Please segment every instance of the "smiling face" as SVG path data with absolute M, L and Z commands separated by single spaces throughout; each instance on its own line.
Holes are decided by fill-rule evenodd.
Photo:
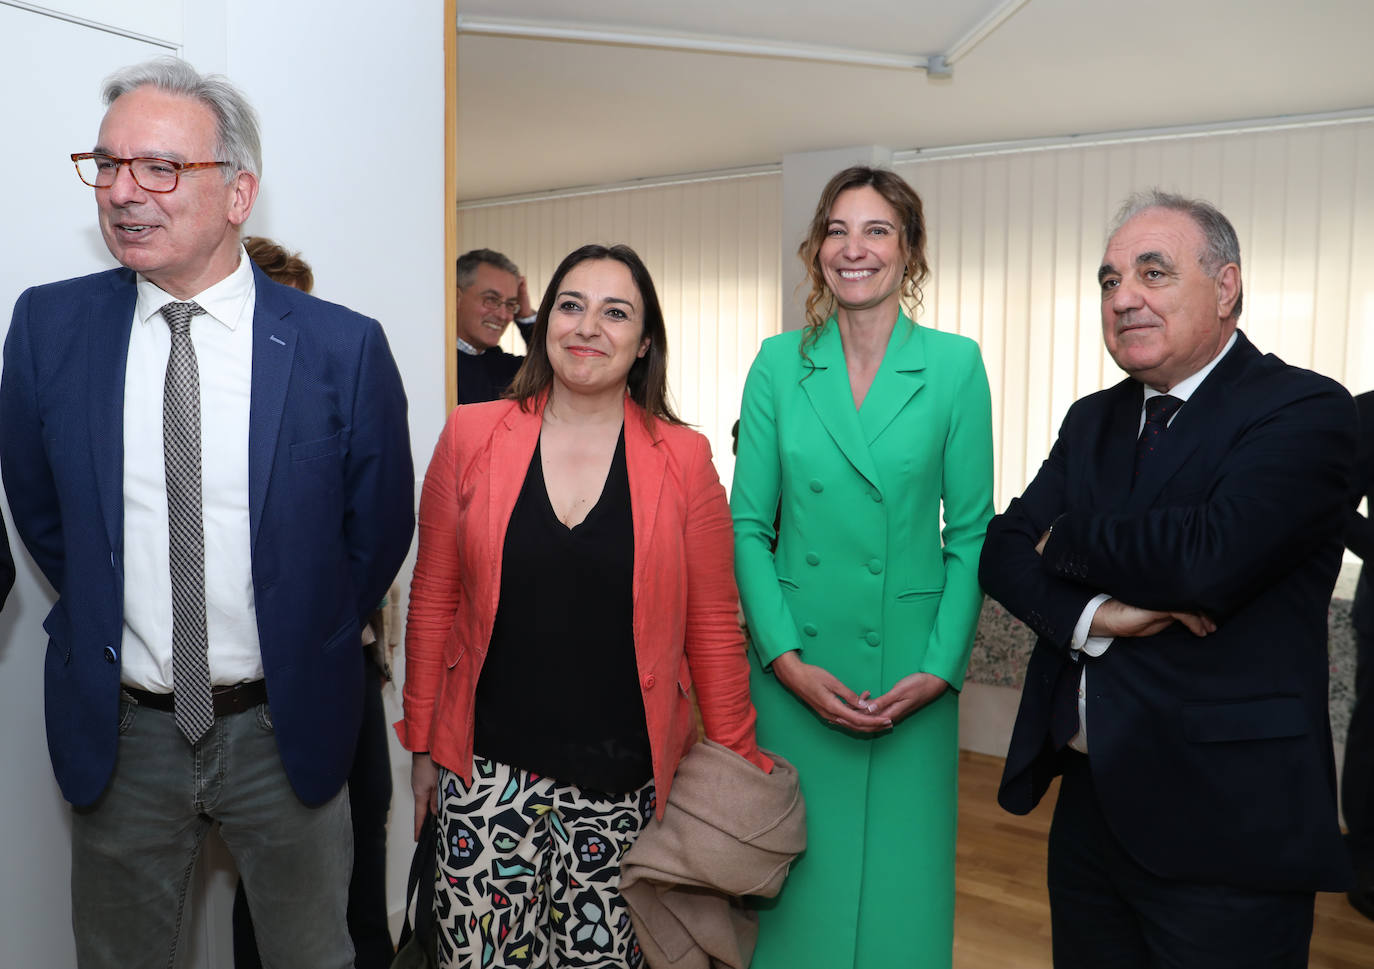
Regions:
M 578 394 L 623 393 L 631 366 L 648 351 L 650 340 L 644 336 L 644 310 L 641 295 L 627 267 L 613 258 L 583 261 L 567 272 L 559 284 L 548 319 L 545 346 L 557 387 Z
M 514 274 L 488 263 L 479 263 L 473 273 L 471 283 L 458 289 L 457 324 L 459 337 L 480 351 L 496 346 L 504 332 L 513 319 L 520 279 Z
M 842 313 L 868 309 L 891 302 L 895 318 L 905 266 L 905 258 L 899 230 L 899 218 L 893 206 L 874 188 L 865 185 L 846 190 L 838 195 L 830 211 L 825 238 L 820 247 L 818 260 L 824 280 Z
M 223 169 L 213 168 L 181 172 L 177 188 L 168 193 L 150 193 L 138 186 L 127 166 L 122 166 L 110 188 L 95 189 L 101 232 L 112 255 L 123 265 L 138 272 L 175 297 L 186 300 L 228 276 L 238 265 L 240 249 L 238 230 L 251 211 L 257 192 L 256 178 L 240 171 L 230 183 L 224 182 Z M 210 108 L 198 101 L 144 85 L 116 99 L 104 116 L 95 150 L 118 157 L 158 157 L 180 162 L 215 161 L 217 144 L 216 121 Z
M 1204 367 L 1221 350 L 1237 326 L 1231 312 L 1239 292 L 1239 267 L 1229 262 L 1209 276 L 1201 262 L 1206 245 L 1202 231 L 1188 214 L 1164 208 L 1149 208 L 1132 217 L 1110 238 L 1098 276 L 1101 288 L 1103 336 L 1107 350 L 1122 370 L 1163 393 Z

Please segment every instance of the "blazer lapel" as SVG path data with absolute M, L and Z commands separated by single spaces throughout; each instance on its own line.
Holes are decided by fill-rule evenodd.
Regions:
M 256 289 L 252 341 L 252 369 L 250 399 L 249 461 L 250 545 L 255 548 L 266 496 L 273 469 L 294 358 L 297 351 L 298 329 L 289 321 L 290 309 L 278 296 L 273 284 L 254 266 Z
M 1230 399 L 1229 388 L 1250 357 L 1258 354 L 1243 334 L 1238 334 L 1237 342 L 1195 390 L 1157 441 L 1152 458 L 1144 465 L 1131 493 L 1129 505 L 1130 509 L 1141 509 L 1153 505 L 1161 491 L 1202 444 L 1216 426 L 1215 416 L 1228 410 L 1235 402 Z
M 137 299 L 136 278 L 132 272 L 125 270 L 113 275 L 109 283 L 114 291 L 109 298 L 93 296 L 88 306 L 88 317 L 85 327 L 88 334 L 88 400 L 90 405 L 91 453 L 98 495 L 111 549 L 119 549 L 122 544 L 123 502 L 123 436 L 124 392 L 131 327 Z
M 1086 459 L 1093 471 L 1086 478 L 1092 482 L 1093 492 L 1089 497 L 1091 507 L 1107 510 L 1122 509 L 1132 499 L 1135 443 L 1138 437 L 1143 393 L 1142 385 L 1128 377 L 1113 388 L 1107 399 L 1107 410 L 1098 431 L 1098 439 L 1092 443 Z
M 489 566 L 489 587 L 492 591 L 492 616 L 499 597 L 505 536 L 513 510 L 523 486 L 540 434 L 546 397 L 537 401 L 533 410 L 526 413 L 516 402 L 511 402 L 507 413 L 498 424 L 492 437 L 489 481 L 490 497 L 488 504 L 488 531 L 487 546 L 491 551 Z
M 826 323 L 815 343 L 808 350 L 813 369 L 802 377 L 800 385 L 810 401 L 817 418 L 841 452 L 856 470 L 875 487 L 880 487 L 877 472 L 867 445 L 866 435 L 854 402 L 837 325 L 833 319 Z M 801 370 L 807 371 L 806 361 L 801 360 Z
M 633 589 L 632 597 L 636 615 L 647 564 L 652 557 L 646 553 L 655 526 L 661 492 L 667 471 L 667 448 L 660 446 L 660 441 L 645 425 L 645 411 L 627 397 L 625 409 L 625 426 L 626 460 L 632 510 L 635 547 Z
M 901 313 L 893 331 L 880 368 L 858 414 L 866 445 L 872 445 L 895 418 L 924 385 L 925 353 L 924 341 L 920 331 L 905 314 Z

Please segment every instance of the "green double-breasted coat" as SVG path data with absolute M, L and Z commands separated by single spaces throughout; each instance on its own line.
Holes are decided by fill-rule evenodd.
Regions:
M 829 321 L 802 357 L 799 331 L 765 340 L 745 384 L 732 498 L 738 585 L 755 652 L 751 683 L 761 745 L 781 753 L 798 768 L 807 805 L 808 846 L 776 902 L 763 904 L 755 969 L 840 969 L 851 966 L 949 967 L 951 961 L 957 797 L 957 704 L 982 599 L 977 577 L 979 553 L 992 508 L 992 449 L 989 387 L 978 347 L 971 339 L 915 325 L 902 313 L 862 408 L 855 408 L 836 321 Z M 856 692 L 879 696 L 911 672 L 939 675 L 954 688 L 883 735 L 863 736 L 831 727 L 786 689 L 768 670 L 774 658 L 796 648 L 806 661 L 824 666 Z M 780 508 L 776 552 L 769 552 Z

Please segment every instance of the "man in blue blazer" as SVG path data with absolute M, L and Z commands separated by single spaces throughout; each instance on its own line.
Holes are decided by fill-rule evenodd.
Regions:
M 1048 872 L 1055 967 L 1247 969 L 1306 966 L 1316 890 L 1344 889 L 1350 877 L 1335 812 L 1334 762 L 1327 706 L 1327 606 L 1340 564 L 1355 428 L 1354 402 L 1336 382 L 1262 354 L 1236 328 L 1241 306 L 1240 248 L 1230 222 L 1211 205 L 1155 191 L 1132 198 L 1121 212 L 1098 273 L 1105 347 L 1130 378 L 1072 405 L 1049 457 L 1023 495 L 990 523 L 979 571 L 985 590 L 1037 632 L 998 799 L 1014 814 L 1031 811 L 1056 775 L 1063 775 L 1050 835 Z
M 94 151 L 73 157 L 83 180 L 93 187 L 102 235 L 122 269 L 29 289 L 15 306 L 0 382 L 0 462 L 16 528 L 57 595 L 47 619 L 46 720 L 54 772 L 73 810 L 73 918 L 81 969 L 170 965 L 173 958 L 186 890 L 201 838 L 216 821 L 244 879 L 266 965 L 337 969 L 354 964 L 344 917 L 352 847 L 345 785 L 357 737 L 363 690 L 360 622 L 380 601 L 407 552 L 413 530 L 413 480 L 403 387 L 378 323 L 270 281 L 244 255 L 238 235 L 257 195 L 260 153 L 255 113 L 231 84 L 167 58 L 122 70 L 106 81 L 106 112 Z

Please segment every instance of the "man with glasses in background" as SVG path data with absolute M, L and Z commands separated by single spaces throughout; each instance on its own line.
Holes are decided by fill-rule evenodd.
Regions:
M 360 630 L 401 565 L 413 533 L 413 479 L 404 390 L 379 323 L 269 280 L 246 256 L 239 235 L 257 197 L 261 156 L 255 111 L 228 81 L 167 58 L 120 70 L 105 82 L 105 113 L 94 150 L 72 155 L 82 181 L 93 188 L 103 240 L 123 268 L 29 289 L 16 303 L 0 376 L 0 465 L 16 528 L 57 595 L 47 619 L 46 717 L 51 758 L 62 793 L 72 804 L 72 911 L 80 969 L 150 969 L 174 964 L 187 888 L 202 838 L 216 821 L 244 880 L 265 964 L 280 969 L 344 969 L 355 964 L 345 918 L 352 850 L 346 780 L 353 758 L 364 696 Z
M 526 282 L 516 265 L 505 255 L 490 249 L 476 249 L 463 254 L 457 261 L 457 391 L 459 404 L 496 400 L 503 395 L 525 358 L 507 352 L 499 346 L 499 341 L 513 319 L 527 344 L 530 337 L 535 316 L 528 296 Z

